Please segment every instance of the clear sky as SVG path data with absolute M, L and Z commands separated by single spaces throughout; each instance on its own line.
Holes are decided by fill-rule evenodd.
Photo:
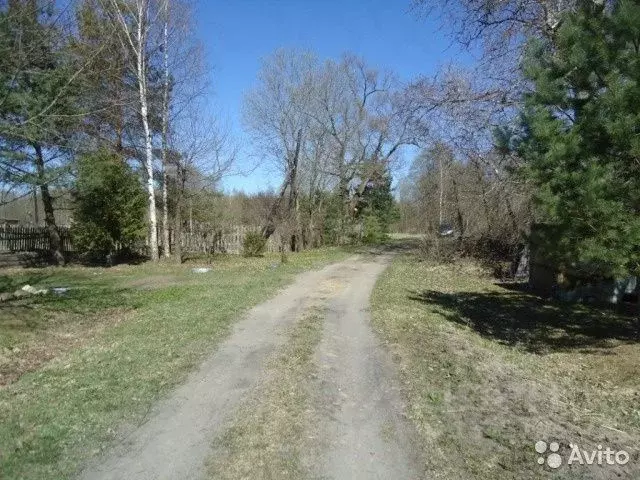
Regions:
M 349 52 L 365 58 L 373 67 L 391 69 L 403 80 L 407 81 L 421 74 L 430 75 L 435 73 L 439 67 L 451 63 L 469 63 L 472 59 L 449 39 L 446 28 L 438 18 L 424 18 L 411 11 L 411 0 L 198 0 L 196 19 L 199 36 L 205 45 L 208 63 L 213 69 L 212 77 L 215 101 L 231 125 L 243 148 L 241 163 L 246 162 L 250 149 L 242 128 L 240 112 L 244 92 L 255 84 L 262 59 L 281 46 L 312 50 L 322 58 L 338 58 L 342 53 Z M 280 180 L 276 173 L 264 167 L 247 176 L 233 176 L 224 180 L 225 190 L 237 189 L 253 192 L 269 187 L 278 187 Z

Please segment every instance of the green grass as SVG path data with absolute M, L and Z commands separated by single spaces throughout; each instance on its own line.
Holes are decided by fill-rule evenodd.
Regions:
M 0 275 L 0 292 L 12 292 L 27 284 L 40 288 L 69 287 L 73 289 L 66 295 L 49 294 L 45 296 L 31 297 L 0 304 L 0 349 L 4 348 L 11 349 L 31 340 L 56 326 L 81 322 L 89 315 L 114 309 L 122 309 L 135 308 L 145 301 L 141 291 L 124 287 L 120 282 L 125 277 L 149 275 L 149 267 L 140 267 L 144 272 L 135 272 L 130 268 L 122 268 L 110 270 L 75 268 L 60 269 L 49 268 L 38 270 L 18 271 L 9 275 Z
M 19 272 L 1 280 L 9 288 L 28 282 L 38 287 L 59 285 L 74 287 L 66 297 L 40 297 L 1 306 L 0 337 L 8 333 L 13 337 L 7 344 L 28 349 L 30 344 L 47 338 L 51 331 L 84 331 L 80 324 L 107 322 L 109 326 L 84 339 L 79 347 L 65 350 L 43 366 L 21 376 L 19 380 L 0 390 L 0 479 L 59 479 L 72 477 L 84 462 L 107 447 L 123 425 L 134 426 L 143 420 L 151 405 L 172 386 L 180 382 L 227 333 L 232 322 L 246 309 L 268 298 L 280 287 L 291 281 L 295 273 L 342 259 L 347 253 L 337 249 L 326 249 L 290 255 L 287 265 L 280 265 L 276 256 L 253 259 L 234 257 L 216 257 L 207 274 L 191 274 L 191 265 L 146 265 L 105 269 L 69 268 Z
M 398 256 L 376 285 L 372 299 L 372 316 L 375 329 L 388 344 L 399 365 L 411 416 L 419 431 L 428 464 L 428 478 L 472 478 L 477 479 L 514 478 L 602 478 L 603 472 L 611 477 L 640 478 L 640 396 L 640 344 L 637 337 L 635 319 L 584 306 L 547 302 L 507 285 L 498 285 L 471 261 L 444 266 L 422 261 L 410 254 Z M 630 451 L 633 460 L 625 467 L 564 467 L 555 472 L 536 463 L 537 457 L 533 447 L 536 440 L 559 441 L 568 459 L 568 442 L 575 442 L 590 450 L 600 444 Z
M 310 395 L 306 388 L 309 378 L 317 370 L 312 360 L 315 350 L 322 337 L 323 312 L 311 308 L 291 329 L 288 340 L 285 345 L 270 364 L 266 378 L 249 400 L 245 402 L 235 414 L 235 418 L 224 434 L 216 440 L 214 454 L 209 464 L 209 474 L 212 479 L 228 480 L 245 479 L 258 480 L 262 479 L 297 480 L 309 477 L 302 460 L 302 455 L 310 450 L 309 437 L 314 429 L 311 425 L 310 414 L 312 410 Z

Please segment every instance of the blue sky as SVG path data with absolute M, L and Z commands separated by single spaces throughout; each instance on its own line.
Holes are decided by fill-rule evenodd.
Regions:
M 410 10 L 411 0 L 198 0 L 196 19 L 199 37 L 204 43 L 209 65 L 212 69 L 214 100 L 230 123 L 243 148 L 241 166 L 251 151 L 242 128 L 240 113 L 244 92 L 255 84 L 262 59 L 278 48 L 287 47 L 313 50 L 322 58 L 337 58 L 346 51 L 363 57 L 374 67 L 391 69 L 405 81 L 421 74 L 431 75 L 448 63 L 468 63 L 473 59 L 452 43 L 439 19 L 421 17 Z M 224 179 L 224 190 L 238 189 L 252 192 L 279 185 L 280 178 L 265 165 L 247 176 L 234 176 Z

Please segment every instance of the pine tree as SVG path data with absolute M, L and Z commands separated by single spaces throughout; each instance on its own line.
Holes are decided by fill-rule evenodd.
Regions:
M 565 16 L 552 41 L 544 43 L 538 41 L 529 45 L 524 69 L 534 88 L 526 99 L 526 108 L 523 114 L 524 138 L 518 149 L 525 160 L 524 173 L 535 187 L 537 212 L 545 227 L 539 231 L 533 240 L 539 251 L 562 269 L 606 277 L 638 272 L 640 256 L 640 4 L 630 0 L 620 0 L 609 9 L 600 2 L 581 0 L 576 11 Z
M 55 221 L 52 188 L 64 176 L 77 115 L 76 104 L 78 94 L 76 81 L 79 70 L 68 50 L 68 38 L 57 23 L 57 17 L 52 4 L 41 5 L 37 0 L 16 1 L 8 2 L 8 8 L 0 10 L 0 105 L 0 170 L 5 180 L 24 189 L 39 189 L 43 204 L 52 257 L 60 264 L 64 263 L 60 238 Z

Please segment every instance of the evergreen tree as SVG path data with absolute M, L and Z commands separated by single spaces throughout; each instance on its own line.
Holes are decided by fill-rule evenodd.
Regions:
M 610 276 L 639 271 L 640 254 L 640 3 L 630 0 L 619 0 L 610 9 L 602 2 L 580 0 L 577 10 L 565 16 L 552 41 L 531 43 L 529 47 L 524 69 L 534 88 L 526 99 L 526 108 L 523 114 L 524 139 L 518 147 L 525 161 L 523 172 L 535 187 L 539 219 L 546 225 L 533 240 L 538 250 L 562 269 L 577 270 L 590 275 Z
M 136 174 L 132 170 L 118 155 L 105 150 L 101 150 L 81 157 L 78 161 L 77 176 L 73 195 L 75 203 L 73 233 L 74 244 L 80 252 L 102 258 L 106 255 L 114 253 L 118 245 L 125 250 L 132 248 L 137 241 L 145 237 L 145 217 L 146 201 L 144 192 Z
M 391 185 L 392 181 L 391 175 L 387 172 L 383 172 L 372 176 L 364 187 L 361 195 L 357 198 L 356 209 L 356 217 L 364 220 L 363 225 L 363 240 L 367 243 L 377 243 L 384 240 L 389 231 L 390 226 L 398 217 L 398 211 L 393 197 Z
M 77 85 L 74 81 L 78 71 L 68 50 L 68 39 L 57 23 L 56 14 L 50 2 L 43 6 L 38 0 L 10 1 L 6 9 L 0 9 L 0 100 L 0 171 L 4 180 L 25 189 L 39 189 L 43 204 L 47 229 L 53 258 L 59 263 L 64 263 L 59 234 L 56 227 L 51 187 L 65 177 L 66 169 L 76 116 Z

